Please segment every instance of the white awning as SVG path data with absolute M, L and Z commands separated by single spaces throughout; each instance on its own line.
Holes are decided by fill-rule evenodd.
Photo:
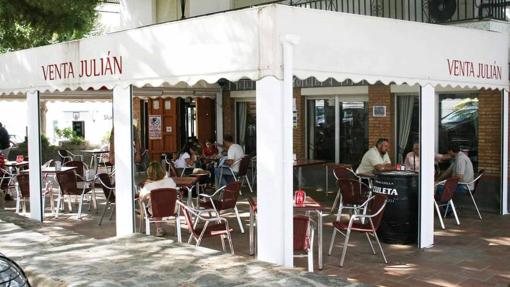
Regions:
M 19 51 L 0 55 L 0 94 L 8 94 L 35 90 L 44 91 L 111 88 L 115 86 L 158 86 L 185 83 L 190 86 L 200 81 L 213 83 L 222 78 L 234 81 L 243 78 L 257 80 L 267 76 L 282 77 L 281 37 L 290 34 L 300 37 L 300 42 L 295 48 L 294 74 L 299 78 L 315 77 L 321 80 L 332 77 L 339 81 L 347 80 L 390 83 L 497 89 L 508 88 L 508 36 L 501 33 L 356 15 L 279 5 L 269 5 L 139 28 L 76 41 Z

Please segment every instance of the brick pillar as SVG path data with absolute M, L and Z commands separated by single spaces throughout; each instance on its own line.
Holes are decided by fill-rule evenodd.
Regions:
M 224 135 L 229 134 L 233 137 L 235 137 L 235 101 L 230 96 L 230 91 L 223 91 L 223 121 Z
M 305 98 L 301 96 L 301 88 L 294 88 L 294 97 L 296 101 L 297 119 L 297 126 L 293 130 L 293 148 L 296 155 L 297 159 L 305 159 L 305 116 L 306 118 L 305 111 Z
M 390 148 L 389 155 L 393 163 L 395 163 L 394 148 L 396 144 L 394 137 L 394 130 L 395 126 L 394 119 L 394 103 L 390 87 L 385 85 L 370 85 L 368 91 L 369 97 L 368 106 L 369 120 L 368 126 L 369 130 L 368 134 L 369 140 L 369 148 L 374 145 L 378 138 L 388 138 L 390 142 Z M 373 106 L 386 106 L 386 117 L 373 117 Z
M 501 154 L 501 95 L 500 91 L 494 90 L 480 90 L 479 96 L 478 139 L 478 170 L 484 169 L 488 175 L 500 176 Z

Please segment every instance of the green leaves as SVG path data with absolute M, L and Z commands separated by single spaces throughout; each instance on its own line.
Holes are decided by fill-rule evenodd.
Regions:
M 100 1 L 94 0 L 0 0 L 0 52 L 4 52 L 40 46 L 68 40 L 79 39 L 85 36 L 93 29 L 97 16 L 96 7 Z

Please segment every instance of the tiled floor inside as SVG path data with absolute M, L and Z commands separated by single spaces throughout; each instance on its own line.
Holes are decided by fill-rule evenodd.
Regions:
M 510 216 L 502 216 L 495 214 L 483 213 L 484 218 L 481 222 L 472 208 L 459 209 L 461 225 L 457 226 L 453 218 L 446 218 L 447 230 L 442 230 L 436 221 L 434 245 L 432 248 L 421 250 L 414 245 L 396 245 L 382 244 L 389 263 L 384 265 L 381 255 L 372 255 L 366 238 L 359 234 L 352 234 L 344 267 L 339 266 L 343 240 L 337 238 L 332 256 L 328 256 L 327 251 L 331 237 L 334 216 L 328 212 L 333 201 L 334 195 L 325 196 L 324 193 L 308 192 L 311 196 L 319 200 L 326 207 L 324 215 L 324 270 L 317 270 L 317 254 L 315 254 L 315 272 L 331 276 L 346 278 L 353 282 L 360 282 L 383 286 L 510 286 Z M 110 222 L 107 215 L 101 227 L 97 224 L 100 213 L 90 212 L 84 207 L 84 215 L 81 220 L 77 220 L 74 213 L 66 212 L 56 219 L 47 211 L 45 220 L 46 224 L 60 226 L 90 237 L 104 238 L 115 236 L 115 215 Z M 236 254 L 249 256 L 249 241 L 248 237 L 249 211 L 245 192 L 238 204 L 245 229 L 245 234 L 240 233 L 234 212 L 224 214 L 235 229 L 232 235 Z M 204 239 L 202 246 L 222 250 L 219 239 Z M 168 237 L 175 237 L 175 224 L 171 222 L 164 225 Z M 294 261 L 297 267 L 306 268 L 306 259 L 299 258 Z M 99 191 L 99 208 L 101 212 L 105 202 Z M 183 223 L 183 239 L 187 240 L 188 234 Z M 14 202 L 6 202 L 7 208 L 13 210 Z

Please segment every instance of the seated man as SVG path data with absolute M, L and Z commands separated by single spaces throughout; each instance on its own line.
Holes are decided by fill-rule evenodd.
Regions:
M 376 143 L 374 147 L 370 148 L 364 155 L 360 164 L 355 173 L 362 174 L 372 173 L 375 171 L 387 171 L 394 170 L 394 168 L 391 164 L 391 161 L 388 154 L 389 147 L 389 143 L 388 139 L 383 138 L 379 138 Z
M 227 154 L 227 158 L 222 162 L 220 162 L 219 166 L 215 170 L 216 186 L 221 187 L 227 184 L 233 180 L 233 175 L 228 167 L 230 167 L 235 173 L 239 172 L 239 163 L 233 164 L 237 161 L 241 159 L 245 156 L 244 152 L 241 146 L 233 142 L 233 138 L 229 135 L 225 135 L 223 141 L 223 146 L 228 150 Z
M 419 154 L 420 148 L 419 143 L 415 143 L 414 142 L 412 151 L 407 154 L 405 158 L 404 164 L 406 170 L 411 170 L 417 172 L 419 172 L 420 168 L 420 159 Z
M 474 172 L 472 163 L 469 157 L 465 153 L 460 151 L 460 148 L 458 144 L 453 143 L 448 146 L 448 155 L 454 160 L 448 169 L 439 176 L 439 180 L 443 180 L 450 177 L 458 177 L 460 182 L 469 182 L 473 181 L 474 177 Z M 466 185 L 462 184 L 459 184 L 455 192 L 465 193 L 469 191 Z M 440 195 L 442 192 L 444 187 L 445 186 L 441 185 L 437 187 L 437 191 Z M 470 184 L 469 188 L 472 189 L 474 188 L 474 184 Z

